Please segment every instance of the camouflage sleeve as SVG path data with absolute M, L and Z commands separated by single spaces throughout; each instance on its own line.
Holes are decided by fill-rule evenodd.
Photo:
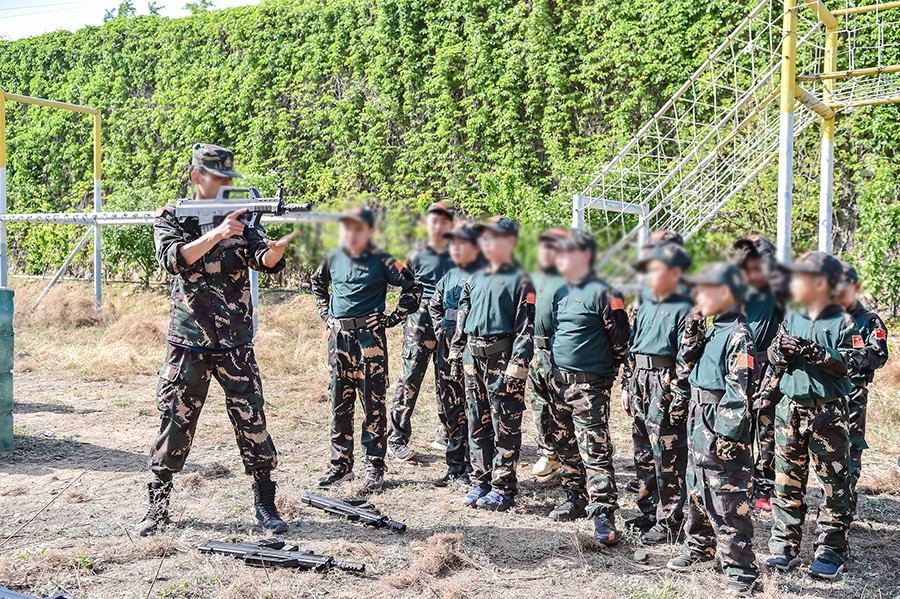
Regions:
M 686 409 L 686 401 L 690 396 L 690 385 L 688 380 L 694 366 L 702 354 L 707 341 L 706 332 L 706 321 L 702 316 L 692 311 L 685 317 L 682 328 L 679 351 L 676 357 L 675 377 L 671 387 L 674 395 L 678 397 L 682 408 Z
M 603 321 L 605 330 L 611 346 L 615 368 L 617 372 L 620 365 L 625 362 L 628 352 L 628 347 L 630 336 L 630 326 L 628 316 L 624 304 L 624 299 L 618 291 L 611 289 L 603 293 L 600 299 L 600 314 Z
M 251 268 L 260 272 L 271 274 L 276 274 L 284 269 L 286 262 L 284 256 L 271 268 L 265 266 L 263 262 L 263 257 L 269 250 L 264 238 L 264 230 L 246 226 L 244 235 L 246 240 L 246 245 L 244 249 L 248 263 Z
M 471 301 L 470 294 L 469 279 L 466 279 L 463 284 L 458 306 L 456 331 L 452 341 L 449 356 L 449 360 L 456 360 L 461 359 L 464 350 L 467 343 L 467 336 L 463 329 L 468 315 L 471 308 Z
M 327 323 L 329 319 L 330 295 L 331 276 L 330 269 L 330 255 L 328 255 L 320 264 L 311 276 L 311 284 L 312 292 L 314 296 L 317 310 L 322 320 Z
M 158 264 L 170 274 L 175 275 L 195 268 L 199 262 L 188 266 L 181 253 L 181 248 L 186 244 L 185 233 L 180 224 L 169 207 L 158 210 L 154 222 L 154 233 L 155 253 Z
M 753 390 L 753 382 L 755 349 L 749 328 L 739 326 L 732 334 L 726 354 L 725 392 L 717 406 L 713 429 L 718 436 L 736 441 L 740 440 L 750 425 L 750 400 Z
M 535 302 L 536 294 L 534 286 L 530 278 L 526 275 L 521 275 L 519 284 L 516 313 L 514 325 L 514 339 L 510 359 L 506 369 L 505 374 L 511 377 L 522 380 L 527 380 L 529 366 L 534 354 L 533 337 L 535 314 Z
M 768 348 L 767 353 L 770 363 L 774 366 L 780 368 L 785 368 L 794 362 L 794 357 L 784 354 L 781 349 L 781 341 L 783 337 L 788 335 L 789 326 L 787 318 L 782 322 L 776 335 Z
M 447 277 L 445 274 L 437 283 L 434 291 L 429 301 L 427 309 L 435 328 L 439 327 L 444 317 L 443 296 Z
M 876 313 L 869 313 L 866 320 L 866 327 L 861 331 L 864 343 L 863 347 L 854 349 L 852 353 L 846 355 L 851 374 L 860 374 L 873 372 L 884 366 L 888 358 L 887 335 L 886 328 L 881 318 Z
M 623 364 L 622 389 L 628 391 L 630 387 L 630 379 L 632 378 L 636 365 L 634 357 L 630 350 L 634 343 L 637 327 L 637 322 L 640 305 L 636 301 L 632 310 L 631 321 L 629 329 L 629 337 L 626 349 L 626 355 Z
M 399 323 L 410 314 L 416 312 L 419 308 L 421 301 L 423 289 L 422 285 L 414 276 L 411 270 L 388 255 L 384 260 L 387 284 L 400 288 L 400 294 L 396 309 L 389 317 L 389 326 Z

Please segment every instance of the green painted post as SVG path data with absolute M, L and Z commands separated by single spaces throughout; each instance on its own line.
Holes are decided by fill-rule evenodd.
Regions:
M 13 331 L 14 291 L 3 287 L 0 291 L 0 451 L 12 450 L 14 445 L 13 438 L 13 384 L 12 373 L 14 358 L 14 335 Z

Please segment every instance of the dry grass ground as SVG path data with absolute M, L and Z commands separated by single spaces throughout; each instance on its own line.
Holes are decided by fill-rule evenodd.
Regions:
M 262 534 L 253 524 L 249 483 L 242 470 L 220 393 L 213 387 L 186 470 L 177 480 L 172 512 L 178 526 L 150 540 L 131 537 L 129 529 L 145 510 L 146 452 L 159 421 L 154 402 L 157 369 L 163 358 L 167 303 L 164 292 L 123 287 L 111 290 L 102 323 L 94 323 L 88 286 L 68 285 L 55 290 L 36 314 L 27 311 L 40 289 L 34 284 L 17 287 L 16 450 L 0 459 L 0 585 L 41 596 L 64 589 L 80 597 L 127 598 L 162 597 L 287 598 L 325 596 L 458 597 L 719 597 L 724 591 L 723 577 L 712 572 L 688 576 L 672 575 L 663 565 L 678 547 L 651 548 L 645 564 L 632 559 L 640 544 L 631 536 L 613 550 L 592 543 L 590 522 L 555 524 L 545 517 L 562 495 L 555 481 L 538 482 L 529 475 L 537 455 L 531 423 L 527 423 L 520 475 L 523 491 L 514 513 L 495 514 L 461 508 L 457 489 L 434 489 L 429 481 L 443 471 L 442 455 L 427 447 L 436 423 L 432 388 L 426 386 L 415 420 L 414 444 L 422 459 L 414 464 L 390 464 L 386 490 L 373 500 L 384 512 L 410 526 L 403 536 L 366 528 L 324 515 L 298 502 L 327 464 L 329 411 L 323 334 L 310 297 L 270 296 L 262 312 L 258 353 L 265 382 L 269 422 L 282 459 L 277 474 L 280 507 L 292 526 L 285 538 L 311 550 L 367 563 L 366 576 L 252 569 L 229 557 L 200 555 L 194 547 L 206 539 L 255 539 Z M 869 443 L 862 480 L 864 520 L 852 526 L 853 557 L 841 582 L 816 582 L 801 574 L 784 577 L 764 575 L 762 597 L 894 597 L 900 595 L 900 478 L 895 467 L 900 438 L 900 368 L 894 359 L 872 390 Z M 619 410 L 613 410 L 614 439 L 620 449 L 616 462 L 620 489 L 631 476 L 629 422 Z M 767 514 L 757 519 L 756 551 L 763 557 L 771 519 Z M 391 332 L 391 380 L 399 373 L 399 329 Z M 803 560 L 810 562 L 814 523 L 807 523 Z M 622 493 L 622 517 L 635 515 L 634 496 Z M 811 493 L 810 521 L 822 496 L 817 486 Z

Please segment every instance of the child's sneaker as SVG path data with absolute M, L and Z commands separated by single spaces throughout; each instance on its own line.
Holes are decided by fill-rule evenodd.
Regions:
M 753 594 L 756 581 L 748 582 L 731 579 L 727 584 L 725 591 L 725 596 L 736 597 L 749 597 Z
M 810 576 L 821 579 L 832 580 L 838 578 L 843 570 L 843 565 L 833 564 L 833 563 L 816 558 L 810 567 L 809 572 Z
M 492 490 L 491 492 L 477 500 L 476 504 L 478 508 L 485 509 L 492 511 L 505 511 L 514 506 L 514 500 L 508 497 L 496 490 Z
M 618 533 L 615 524 L 614 515 L 598 514 L 594 516 L 595 533 L 593 538 L 598 542 L 607 546 L 612 546 L 618 544 L 619 540 Z
M 753 509 L 760 511 L 768 512 L 772 512 L 771 502 L 769 497 L 759 497 L 754 501 Z
M 667 569 L 678 572 L 686 572 L 710 568 L 714 565 L 715 558 L 701 557 L 696 556 L 687 551 L 667 561 Z
M 326 488 L 339 485 L 353 479 L 354 475 L 352 471 L 344 471 L 343 469 L 333 466 L 331 466 L 322 477 L 318 478 L 317 485 L 320 488 Z
M 490 493 L 492 489 L 488 486 L 478 486 L 471 489 L 465 496 L 462 502 L 464 506 L 471 507 L 476 507 L 477 501 Z

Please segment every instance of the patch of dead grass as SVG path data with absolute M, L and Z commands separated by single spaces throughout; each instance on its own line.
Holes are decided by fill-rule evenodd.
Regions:
M 407 589 L 419 585 L 427 584 L 428 580 L 437 578 L 458 567 L 472 562 L 464 552 L 462 547 L 463 539 L 462 533 L 440 533 L 428 537 L 422 545 L 418 547 L 410 545 L 412 549 L 417 550 L 417 554 L 406 569 L 387 579 L 388 584 L 397 589 Z
M 85 493 L 81 491 L 74 490 L 66 493 L 62 498 L 68 503 L 76 504 L 83 503 L 90 501 L 90 497 Z

